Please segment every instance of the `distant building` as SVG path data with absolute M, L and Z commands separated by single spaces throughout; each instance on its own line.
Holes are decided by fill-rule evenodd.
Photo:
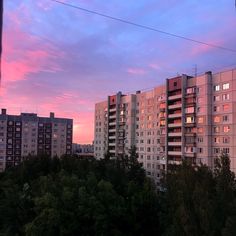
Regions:
M 30 155 L 45 154 L 51 156 L 51 157 L 56 156 L 60 157 L 65 154 L 72 154 L 72 145 L 73 123 L 73 119 L 55 118 L 54 113 L 50 113 L 50 117 L 38 117 L 37 114 L 31 113 L 22 113 L 19 115 L 7 115 L 6 109 L 2 109 L 0 116 L 0 171 L 2 171 L 6 168 L 17 165 L 22 161 L 23 157 Z
M 81 157 L 94 157 L 94 145 L 92 144 L 79 144 L 73 143 L 73 154 L 75 154 Z
M 179 164 L 183 160 L 188 160 L 195 164 L 203 163 L 213 169 L 215 158 L 219 156 L 221 152 L 228 153 L 231 160 L 231 169 L 236 173 L 236 144 L 235 140 L 236 132 L 236 97 L 234 92 L 236 89 L 236 69 L 225 71 L 215 74 L 208 72 L 202 75 L 195 77 L 184 75 L 173 78 L 167 79 L 165 85 L 158 86 L 151 90 L 146 92 L 137 91 L 137 94 L 124 95 L 120 92 L 113 96 L 109 96 L 107 100 L 96 104 L 95 107 L 95 140 L 94 144 L 95 156 L 97 159 L 104 158 L 105 153 L 109 152 L 111 157 L 115 158 L 128 153 L 129 149 L 133 146 L 136 146 L 140 162 L 145 169 L 147 174 L 159 182 L 162 172 L 166 170 L 170 164 Z

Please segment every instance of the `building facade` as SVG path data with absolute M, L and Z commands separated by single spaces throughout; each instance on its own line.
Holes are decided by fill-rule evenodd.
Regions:
M 54 113 L 50 113 L 50 117 L 38 117 L 37 114 L 31 113 L 21 113 L 21 115 L 7 115 L 6 109 L 2 109 L 0 116 L 0 171 L 2 171 L 6 168 L 18 165 L 22 161 L 23 157 L 30 155 L 46 154 L 52 157 L 57 156 L 59 157 L 65 154 L 72 154 L 73 119 L 55 118 Z
M 236 89 L 236 69 L 213 74 L 207 71 L 205 74 L 195 77 L 184 75 L 173 78 L 167 79 L 165 85 L 156 87 L 152 91 L 143 92 L 137 91 L 136 94 L 124 95 L 120 92 L 113 96 L 109 96 L 107 101 L 95 104 L 95 136 L 94 149 L 96 158 L 103 158 L 107 151 L 113 158 L 123 154 L 127 154 L 129 149 L 135 145 L 139 155 L 139 159 L 146 171 L 147 175 L 151 176 L 158 182 L 161 176 L 162 172 L 166 170 L 168 164 L 179 164 L 184 158 L 195 164 L 203 163 L 213 168 L 215 158 L 219 156 L 222 152 L 228 153 L 231 159 L 231 169 L 236 173 L 236 95 L 234 92 Z

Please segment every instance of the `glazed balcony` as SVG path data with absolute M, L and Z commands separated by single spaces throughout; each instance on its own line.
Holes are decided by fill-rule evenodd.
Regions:
M 168 155 L 173 156 L 171 155 L 176 156 L 181 156 L 182 154 L 182 152 L 180 151 L 168 151 Z
M 169 123 L 168 126 L 170 128 L 181 127 L 182 126 L 182 122 L 177 122 L 179 123 Z
M 181 146 L 182 144 L 182 142 L 168 142 L 168 146 Z
M 169 110 L 181 108 L 182 107 L 182 103 L 176 103 L 178 104 L 173 104 L 168 106 L 168 108 Z
M 169 132 L 168 135 L 170 137 L 181 137 L 182 136 L 182 132 Z
M 168 97 L 168 100 L 171 100 L 169 101 L 173 100 L 177 100 L 182 98 L 182 94 L 180 93 L 181 94 L 172 95 Z

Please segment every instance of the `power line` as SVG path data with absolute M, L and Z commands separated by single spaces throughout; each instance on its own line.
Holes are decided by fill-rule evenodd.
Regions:
M 78 10 L 84 11 L 88 13 L 94 14 L 100 16 L 117 21 L 127 24 L 131 25 L 148 30 L 157 32 L 163 34 L 173 37 L 182 39 L 188 41 L 200 44 L 205 45 L 223 50 L 232 52 L 236 53 L 236 50 L 234 49 L 228 48 L 213 44 L 201 41 L 183 36 L 175 34 L 161 30 L 151 27 L 143 25 L 133 22 L 119 18 L 108 15 L 95 11 L 84 8 L 74 5 L 56 0 L 50 0 L 52 1 L 63 5 L 66 6 L 77 9 Z

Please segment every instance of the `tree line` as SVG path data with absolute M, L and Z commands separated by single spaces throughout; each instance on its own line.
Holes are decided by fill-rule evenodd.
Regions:
M 164 175 L 161 188 L 157 189 L 152 180 L 145 176 L 145 171 L 138 162 L 135 148 L 133 148 L 128 156 L 114 160 L 110 159 L 108 155 L 102 160 L 98 160 L 91 158 L 83 159 L 72 156 L 65 156 L 61 158 L 52 158 L 45 156 L 28 157 L 22 164 L 0 174 L 0 235 L 8 236 L 15 235 L 37 236 L 58 235 L 152 235 L 177 236 L 181 235 L 192 236 L 223 236 L 236 235 L 236 194 L 235 175 L 230 170 L 230 164 L 229 157 L 223 153 L 217 161 L 213 171 L 204 165 L 194 166 L 186 162 Z

